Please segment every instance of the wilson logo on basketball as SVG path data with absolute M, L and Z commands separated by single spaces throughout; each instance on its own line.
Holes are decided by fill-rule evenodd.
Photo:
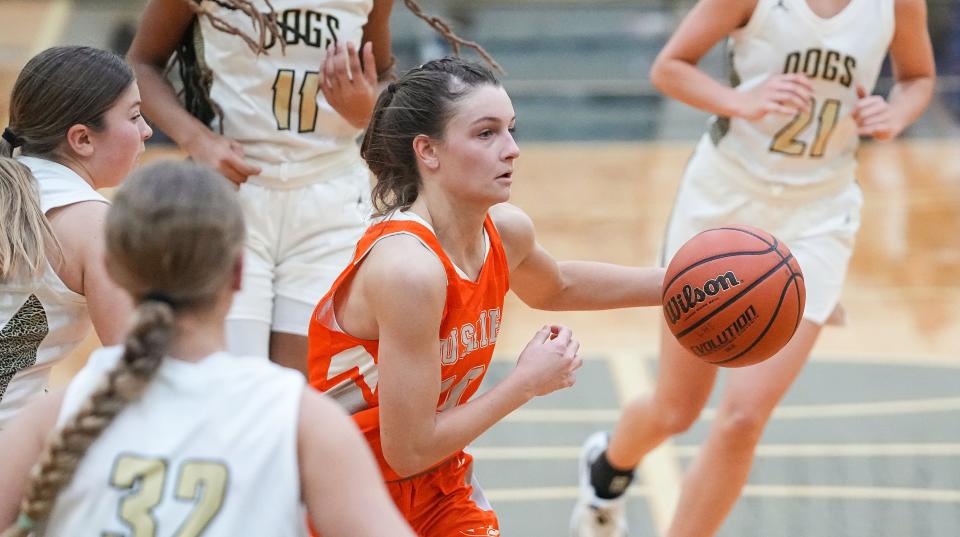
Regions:
M 741 283 L 731 270 L 724 274 L 705 282 L 702 287 L 697 288 L 690 285 L 685 285 L 681 292 L 670 298 L 669 302 L 664 306 L 671 324 L 676 324 L 684 314 L 690 311 L 698 304 L 705 301 L 707 297 L 711 297 L 738 285 Z

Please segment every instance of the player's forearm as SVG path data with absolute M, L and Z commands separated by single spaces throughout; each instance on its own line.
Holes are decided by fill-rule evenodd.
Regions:
M 537 305 L 538 309 L 554 311 L 577 311 L 610 309 L 659 305 L 664 269 L 657 267 L 631 267 L 604 263 L 584 261 L 564 261 L 558 263 L 560 278 L 563 283 L 561 290 Z
M 722 116 L 735 117 L 740 114 L 738 103 L 739 93 L 734 89 L 719 82 L 696 66 L 682 60 L 666 58 L 658 58 L 651 70 L 651 81 L 656 88 L 666 95 L 698 109 Z
M 921 116 L 932 98 L 935 83 L 935 79 L 932 75 L 910 79 L 898 81 L 891 91 L 888 101 L 892 112 L 898 121 L 901 131 L 909 126 Z
M 178 99 L 174 90 L 159 68 L 154 65 L 138 60 L 134 57 L 127 58 L 134 69 L 142 95 L 142 109 L 146 117 L 172 139 L 182 148 L 186 148 L 199 137 L 210 133 L 209 128 L 186 111 Z
M 381 431 L 384 455 L 391 467 L 401 475 L 408 476 L 423 472 L 464 448 L 496 423 L 534 397 L 533 392 L 512 374 L 494 388 L 464 404 L 437 413 L 432 420 L 432 427 L 426 428 L 410 427 L 407 420 L 392 431 L 382 423 Z M 396 441 L 391 441 L 391 431 L 395 434 Z M 381 420 L 385 406 L 381 405 Z

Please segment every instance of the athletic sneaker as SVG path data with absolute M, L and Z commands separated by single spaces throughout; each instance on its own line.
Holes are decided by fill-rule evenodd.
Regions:
M 606 450 L 609 440 L 609 434 L 601 431 L 593 434 L 586 440 L 582 448 L 578 463 L 579 497 L 573 511 L 570 523 L 570 537 L 626 537 L 627 529 L 625 512 L 626 494 L 614 499 L 603 499 L 596 496 L 590 477 L 592 463 Z

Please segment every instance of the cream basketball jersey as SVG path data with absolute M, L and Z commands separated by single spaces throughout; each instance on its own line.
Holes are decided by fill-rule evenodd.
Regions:
M 359 132 L 335 112 L 319 90 L 326 50 L 336 44 L 344 46 L 349 42 L 359 46 L 363 27 L 372 8 L 372 0 L 340 0 L 336 1 L 272 0 L 284 46 L 267 33 L 266 54 L 255 55 L 241 39 L 213 28 L 207 18 L 201 18 L 202 56 L 214 75 L 210 98 L 223 110 L 223 135 L 243 143 L 245 155 L 264 163 L 300 162 L 322 157 L 354 144 Z M 225 8 L 210 0 L 203 0 L 203 6 L 250 35 L 259 35 L 250 18 L 241 12 Z M 255 0 L 262 13 L 270 12 L 265 0 Z
M 129 535 L 229 537 L 244 536 L 299 537 L 305 534 L 305 518 L 302 513 L 297 448 L 298 415 L 305 381 L 301 374 L 258 358 L 216 353 L 194 363 L 166 358 L 140 399 L 127 406 L 86 452 L 71 483 L 60 494 L 42 535 L 89 537 Z M 121 359 L 122 346 L 97 350 L 67 388 L 58 423 L 62 425 L 79 410 L 110 369 Z
M 69 289 L 47 262 L 42 276 L 38 278 L 21 277 L 0 283 L 0 429 L 21 408 L 33 398 L 45 392 L 52 367 L 77 347 L 89 331 L 91 326 L 85 297 Z M 106 202 L 105 198 L 99 194 L 77 174 L 67 167 L 52 161 L 31 157 L 18 157 L 19 161 L 30 168 L 39 186 L 41 209 L 46 213 L 54 209 L 86 201 Z
M 732 66 L 732 81 L 739 91 L 747 91 L 760 85 L 772 75 L 782 73 L 804 73 L 813 85 L 815 101 L 810 112 L 792 116 L 769 114 L 757 122 L 736 118 L 714 118 L 710 134 L 719 151 L 762 179 L 785 184 L 810 184 L 844 174 L 852 177 L 859 138 L 851 112 L 858 100 L 857 87 L 862 86 L 869 94 L 874 87 L 894 31 L 894 0 L 853 0 L 839 13 L 827 20 L 812 12 L 806 0 L 759 0 L 748 25 L 731 34 L 728 45 Z

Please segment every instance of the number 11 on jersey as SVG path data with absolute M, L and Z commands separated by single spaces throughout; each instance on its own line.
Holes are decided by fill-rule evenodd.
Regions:
M 296 71 L 289 69 L 279 69 L 273 85 L 273 112 L 278 130 L 290 130 L 294 96 L 294 90 L 297 80 Z M 299 100 L 297 132 L 302 133 L 315 131 L 317 116 L 317 97 L 319 89 L 320 72 L 306 71 L 301 79 L 297 96 Z

